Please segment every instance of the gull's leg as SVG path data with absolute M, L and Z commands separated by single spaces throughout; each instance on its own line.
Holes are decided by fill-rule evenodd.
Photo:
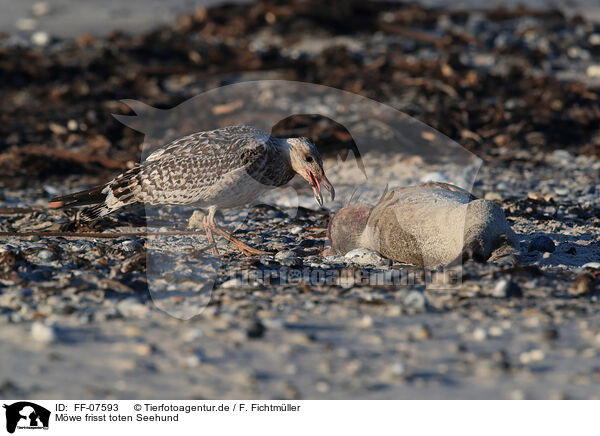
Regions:
M 211 225 L 210 224 L 207 216 L 203 217 L 203 223 L 206 235 L 213 255 L 218 256 L 219 254 L 218 250 L 213 237 Z
M 208 215 L 206 219 L 211 230 L 220 235 L 235 245 L 237 249 L 247 256 L 256 255 L 269 254 L 273 254 L 267 251 L 259 250 L 248 245 L 233 236 L 228 232 L 223 229 L 219 228 L 214 222 L 214 216 L 216 212 L 216 207 L 210 207 Z

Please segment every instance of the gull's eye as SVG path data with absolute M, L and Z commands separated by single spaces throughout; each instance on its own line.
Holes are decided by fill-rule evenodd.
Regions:
M 308 156 L 305 158 L 306 162 L 311 163 L 313 162 L 313 158 L 312 156 Z

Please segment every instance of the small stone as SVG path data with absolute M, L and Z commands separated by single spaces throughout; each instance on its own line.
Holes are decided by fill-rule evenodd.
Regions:
M 486 338 L 487 340 L 487 333 L 485 329 L 480 327 L 478 328 L 476 328 L 473 332 L 473 339 L 477 341 L 484 341 Z
M 37 2 L 32 5 L 31 10 L 33 14 L 34 15 L 40 17 L 38 16 L 43 16 L 48 14 L 50 10 L 48 3 L 44 2 Z
M 263 323 L 265 327 L 271 330 L 275 330 L 282 329 L 286 326 L 283 320 L 276 318 L 268 318 L 263 320 Z
M 40 260 L 45 261 L 51 260 L 55 258 L 55 253 L 47 249 L 42 249 L 37 255 Z
M 198 355 L 194 354 L 192 355 L 186 356 L 183 362 L 184 365 L 189 368 L 193 368 L 198 367 L 202 363 L 201 359 Z
M 489 328 L 489 335 L 493 337 L 498 337 L 502 336 L 503 332 L 503 328 L 497 326 L 493 326 Z
M 369 315 L 365 315 L 359 320 L 358 325 L 360 328 L 364 328 L 365 329 L 373 327 L 373 319 Z
M 220 285 L 221 288 L 226 289 L 238 289 L 242 287 L 243 287 L 243 283 L 241 279 L 237 278 L 233 278 L 224 282 Z
M 592 45 L 600 45 L 600 33 L 592 33 L 594 34 L 590 34 L 588 38 L 588 42 Z
M 383 257 L 376 251 L 364 248 L 358 248 L 348 252 L 344 257 L 351 262 L 356 265 L 363 266 L 387 266 L 391 264 L 390 260 Z
M 558 187 L 554 189 L 553 194 L 557 195 L 558 196 L 565 196 L 569 195 L 571 191 L 567 188 L 562 187 Z
M 487 200 L 498 201 L 502 200 L 502 196 L 499 193 L 495 192 L 487 192 L 483 198 Z
M 37 24 L 37 20 L 30 18 L 19 18 L 16 22 L 16 26 L 18 30 L 25 31 L 30 31 L 36 28 L 38 23 Z
M 121 245 L 124 251 L 131 252 L 133 252 L 138 251 L 142 249 L 142 245 L 137 241 L 133 240 L 128 240 L 123 242 L 122 241 Z
M 328 383 L 324 381 L 318 381 L 315 385 L 316 390 L 321 393 L 327 393 L 330 389 L 330 387 Z
M 405 365 L 401 362 L 395 362 L 391 367 L 391 371 L 392 375 L 399 377 L 404 375 L 406 373 L 406 369 Z
M 265 333 L 266 329 L 262 323 L 258 320 L 253 320 L 250 324 L 246 330 L 246 334 L 248 338 L 253 339 L 257 339 L 263 337 L 264 333 Z
M 31 335 L 34 340 L 39 342 L 48 344 L 56 341 L 57 337 L 56 331 L 53 326 L 46 325 L 40 322 L 37 322 L 32 325 L 31 331 Z
M 423 324 L 417 326 L 412 329 L 410 333 L 410 337 L 417 340 L 426 340 L 431 339 L 432 335 L 430 328 L 427 325 Z
M 203 219 L 207 216 L 206 215 L 203 211 L 199 210 L 195 210 L 192 214 L 192 215 L 189 219 L 188 224 L 188 228 L 191 229 L 204 229 Z
M 117 307 L 118 309 L 124 317 L 135 317 L 142 318 L 146 316 L 149 311 L 149 307 L 138 300 L 134 298 L 127 298 L 118 303 Z
M 589 65 L 586 71 L 587 76 L 589 77 L 596 78 L 600 78 L 600 65 Z
M 134 337 L 142 335 L 142 331 L 140 328 L 133 326 L 128 326 L 123 330 L 125 334 L 125 335 L 130 337 Z
M 292 266 L 299 265 L 301 262 L 300 258 L 296 254 L 296 253 L 290 250 L 284 250 L 278 252 L 274 257 L 275 260 L 281 264 L 287 266 Z
M 590 273 L 585 272 L 578 275 L 570 288 L 568 292 L 572 295 L 577 296 L 588 294 L 594 291 L 595 287 L 594 279 Z
M 442 182 L 444 183 L 449 182 L 448 177 L 442 173 L 438 172 L 432 172 L 425 175 L 421 178 L 421 182 L 425 183 L 430 182 Z
M 545 354 L 542 350 L 538 349 L 535 349 L 530 351 L 524 352 L 520 354 L 519 359 L 521 363 L 526 364 L 543 360 L 545 358 Z
M 417 291 L 410 291 L 406 296 L 403 301 L 405 307 L 419 310 L 420 311 L 424 311 L 426 307 L 427 301 L 425 296 L 423 292 Z
M 39 31 L 32 34 L 31 39 L 32 43 L 40 47 L 44 47 L 48 45 L 50 41 L 50 36 L 47 32 Z
M 288 230 L 288 232 L 291 234 L 298 235 L 298 234 L 306 232 L 305 231 L 305 229 L 303 227 L 299 226 L 295 226 Z
M 183 334 L 183 340 L 187 342 L 193 342 L 199 339 L 205 335 L 205 331 L 203 329 L 199 328 L 192 328 L 188 330 Z
M 54 122 L 50 122 L 47 127 L 56 135 L 63 135 L 69 132 L 68 131 L 64 126 Z
M 516 283 L 511 280 L 502 279 L 498 281 L 492 293 L 492 296 L 498 298 L 511 298 L 515 297 L 519 298 L 523 297 L 523 293 L 521 287 Z
M 342 256 L 334 255 L 329 255 L 327 256 L 326 256 L 322 259 L 324 263 L 335 265 L 339 265 L 344 264 L 346 263 L 346 259 Z
M 587 268 L 591 269 L 600 270 L 600 263 L 596 262 L 588 262 L 581 267 L 583 268 Z
M 151 355 L 153 351 L 154 351 L 152 346 L 148 344 L 138 344 L 135 348 L 136 355 L 137 354 L 141 356 L 147 356 Z
M 537 236 L 530 241 L 528 249 L 529 252 L 533 251 L 546 252 L 551 253 L 555 251 L 556 246 L 552 239 L 545 235 Z
M 78 130 L 79 126 L 78 122 L 76 120 L 72 119 L 70 119 L 67 123 L 67 129 L 71 131 L 75 131 Z
M 527 397 L 526 396 L 525 392 L 519 389 L 517 389 L 510 391 L 507 395 L 507 399 L 512 400 L 523 400 Z

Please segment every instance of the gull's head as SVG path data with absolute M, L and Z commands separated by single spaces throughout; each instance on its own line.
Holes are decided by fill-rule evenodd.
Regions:
M 308 138 L 289 138 L 285 140 L 287 149 L 289 150 L 290 163 L 293 170 L 307 181 L 311 185 L 317 202 L 321 205 L 323 204 L 323 197 L 321 192 L 322 186 L 329 191 L 332 201 L 335 197 L 335 191 L 325 174 L 323 167 L 322 159 L 315 145 Z

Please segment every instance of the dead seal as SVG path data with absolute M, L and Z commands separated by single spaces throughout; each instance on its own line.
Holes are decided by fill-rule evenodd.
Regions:
M 450 264 L 467 257 L 480 261 L 487 261 L 495 251 L 518 250 L 519 242 L 500 207 L 492 201 L 479 199 L 464 189 L 446 183 L 431 182 L 420 185 L 393 189 L 385 194 L 375 206 L 364 204 L 353 204 L 339 210 L 331 219 L 328 228 L 328 236 L 331 248 L 339 256 L 357 248 L 367 248 L 378 252 L 388 258 L 400 262 L 431 267 Z

